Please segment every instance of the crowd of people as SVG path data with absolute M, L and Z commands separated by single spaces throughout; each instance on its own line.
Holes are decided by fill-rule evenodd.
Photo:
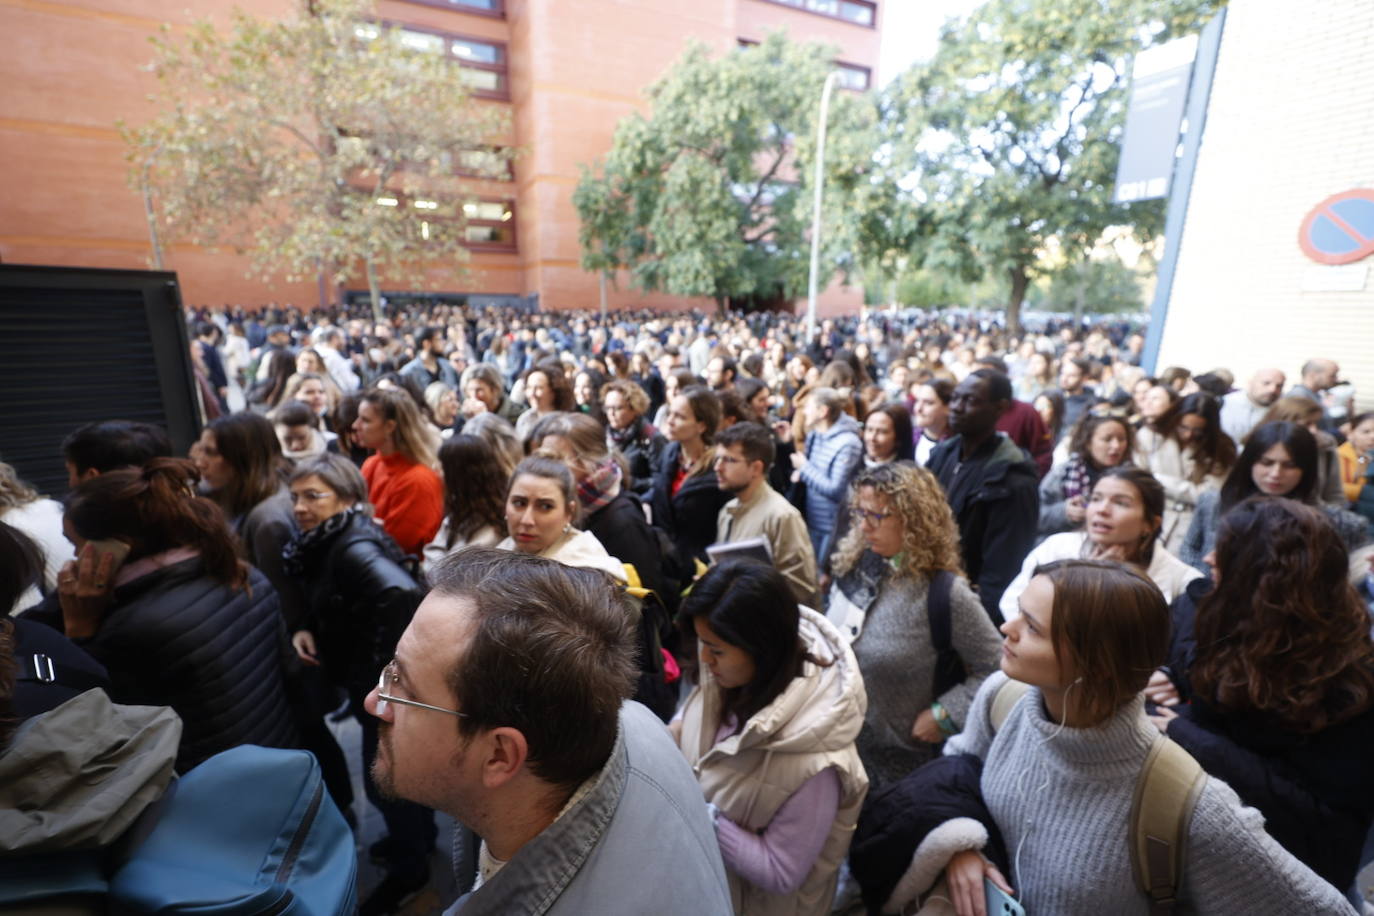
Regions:
M 366 799 L 382 815 L 387 835 L 364 850 L 385 872 L 360 908 L 366 916 L 395 912 L 430 882 L 438 810 L 460 823 L 453 859 L 461 913 L 987 913 L 1004 893 L 1030 913 L 1366 913 L 1355 875 L 1373 857 L 1374 614 L 1374 413 L 1359 413 L 1332 360 L 1308 358 L 1293 386 L 1278 367 L 1239 380 L 1223 367 L 1142 369 L 1143 335 L 1125 324 L 1051 323 L 1014 338 L 988 317 L 891 311 L 823 321 L 812 336 L 792 315 L 539 314 L 432 304 L 398 309 L 383 321 L 344 312 L 201 310 L 190 319 L 191 356 L 206 423 L 183 456 L 157 426 L 109 417 L 74 430 L 61 445 L 70 491 L 45 499 L 0 463 L 0 716 L 7 724 L 0 764 L 58 732 L 33 725 L 91 713 L 76 701 L 97 686 L 117 705 L 172 708 L 183 724 L 165 765 L 181 774 L 239 744 L 310 750 L 331 800 L 351 825 L 359 810 L 330 718 L 359 723 Z M 1161 753 L 1192 790 L 1174 802 L 1175 834 L 1158 837 L 1172 870 L 1139 859 L 1134 834 Z M 0 843 L 4 855 L 53 853 L 66 834 L 30 830 Z M 117 783 L 93 753 L 84 771 L 50 778 Z M 41 655 L 63 676 L 28 675 Z

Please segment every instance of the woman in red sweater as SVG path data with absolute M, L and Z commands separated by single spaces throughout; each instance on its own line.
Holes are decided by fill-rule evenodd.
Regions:
M 363 463 L 362 470 L 376 519 L 406 553 L 419 556 L 422 549 L 436 534 L 443 518 L 444 494 L 442 481 L 433 468 L 437 462 L 435 435 L 429 431 L 412 399 L 403 391 L 373 388 L 363 395 L 351 433 L 356 443 L 375 452 Z

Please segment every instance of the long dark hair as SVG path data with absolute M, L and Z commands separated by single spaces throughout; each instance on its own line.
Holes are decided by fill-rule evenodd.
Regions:
M 444 480 L 445 498 L 445 511 L 449 524 L 449 549 L 460 536 L 465 541 L 483 527 L 490 526 L 503 533 L 506 527 L 504 499 L 508 480 L 499 457 L 487 440 L 471 435 L 459 434 L 452 437 L 441 446 L 438 454 Z
M 296 357 L 287 350 L 273 350 L 269 355 L 266 376 L 253 387 L 248 397 L 249 402 L 263 404 L 270 408 L 276 407 L 283 398 L 288 380 L 296 373 Z
M 1249 434 L 1244 448 L 1220 490 L 1219 504 L 1222 513 L 1259 491 L 1253 480 L 1253 466 L 1273 446 L 1282 445 L 1303 473 L 1297 487 L 1285 496 L 1305 503 L 1310 502 L 1317 486 L 1318 460 L 1318 447 L 1314 436 L 1303 426 L 1285 420 L 1261 424 Z
M 1117 466 L 1128 465 L 1132 460 L 1132 451 L 1133 437 L 1129 423 L 1122 417 L 1109 414 L 1096 414 L 1087 411 L 1074 427 L 1069 446 L 1069 454 L 1080 454 L 1094 481 L 1108 469 L 1098 465 L 1091 455 L 1090 448 L 1093 436 L 1100 427 L 1109 423 L 1114 423 L 1121 426 L 1126 446 L 1122 458 Z
M 1370 638 L 1368 613 L 1348 580 L 1348 555 L 1341 539 L 1323 512 L 1289 499 L 1260 496 L 1244 500 L 1222 516 L 1216 542 L 1217 586 L 1198 603 L 1196 622 L 1198 656 L 1189 675 L 1198 694 L 1227 712 L 1264 712 L 1277 718 L 1287 730 L 1313 734 L 1353 717 L 1374 705 L 1374 644 Z
M 1176 406 L 1168 432 L 1175 435 L 1183 417 L 1191 415 L 1200 417 L 1206 421 L 1206 429 L 1193 444 L 1193 451 L 1197 466 L 1198 483 L 1207 476 L 1225 473 L 1235 464 L 1237 457 L 1237 446 L 1221 427 L 1219 398 L 1205 392 L 1197 392 L 1184 397 Z
M 724 690 L 724 712 L 735 717 L 737 732 L 754 715 L 778 697 L 793 679 L 801 674 L 806 660 L 821 663 L 808 655 L 799 635 L 800 610 L 786 579 L 773 567 L 754 560 L 733 560 L 713 566 L 695 584 L 680 608 L 680 621 L 688 646 L 695 646 L 697 639 L 693 621 L 699 616 L 722 640 L 750 654 L 755 667 L 755 677 L 748 685 Z
M 221 417 L 211 422 L 208 428 L 214 434 L 216 447 L 223 459 L 233 470 L 232 478 L 222 489 L 211 495 L 230 517 L 241 516 L 278 491 L 283 484 L 288 467 L 282 454 L 280 443 L 272 423 L 262 415 L 246 411 Z
M 194 486 L 200 477 L 193 463 L 186 459 L 156 458 L 141 468 L 117 469 L 86 480 L 73 491 L 66 508 L 66 518 L 78 534 L 87 540 L 115 538 L 130 544 L 129 562 L 177 547 L 189 547 L 199 551 L 209 577 L 237 589 L 247 581 L 247 566 L 239 560 L 234 542 L 220 507 L 210 499 L 194 496 Z

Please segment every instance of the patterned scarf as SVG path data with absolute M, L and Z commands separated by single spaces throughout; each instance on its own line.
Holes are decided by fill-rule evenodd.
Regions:
M 653 435 L 650 427 L 643 419 L 639 418 L 627 427 L 619 430 L 608 427 L 607 432 L 608 443 L 623 453 L 631 445 L 642 438 L 647 439 Z
M 296 577 L 304 576 L 318 554 L 322 552 L 335 537 L 350 524 L 352 518 L 363 511 L 361 506 L 355 505 L 327 519 L 311 529 L 298 533 L 283 549 L 283 567 L 289 575 Z
M 1069 458 L 1066 467 L 1063 490 L 1066 501 L 1081 497 L 1085 500 L 1090 493 L 1094 483 L 1094 476 L 1081 453 L 1074 453 Z
M 622 472 L 618 464 L 612 459 L 608 459 L 578 484 L 578 499 L 584 510 L 584 517 L 593 513 L 607 505 L 621 492 Z

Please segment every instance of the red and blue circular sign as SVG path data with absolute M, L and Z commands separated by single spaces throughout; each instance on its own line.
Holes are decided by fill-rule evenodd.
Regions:
M 1309 258 L 1322 264 L 1338 265 L 1354 262 L 1374 253 L 1374 189 L 1357 188 L 1335 194 L 1322 201 L 1307 214 L 1302 223 L 1299 235 L 1300 247 Z

